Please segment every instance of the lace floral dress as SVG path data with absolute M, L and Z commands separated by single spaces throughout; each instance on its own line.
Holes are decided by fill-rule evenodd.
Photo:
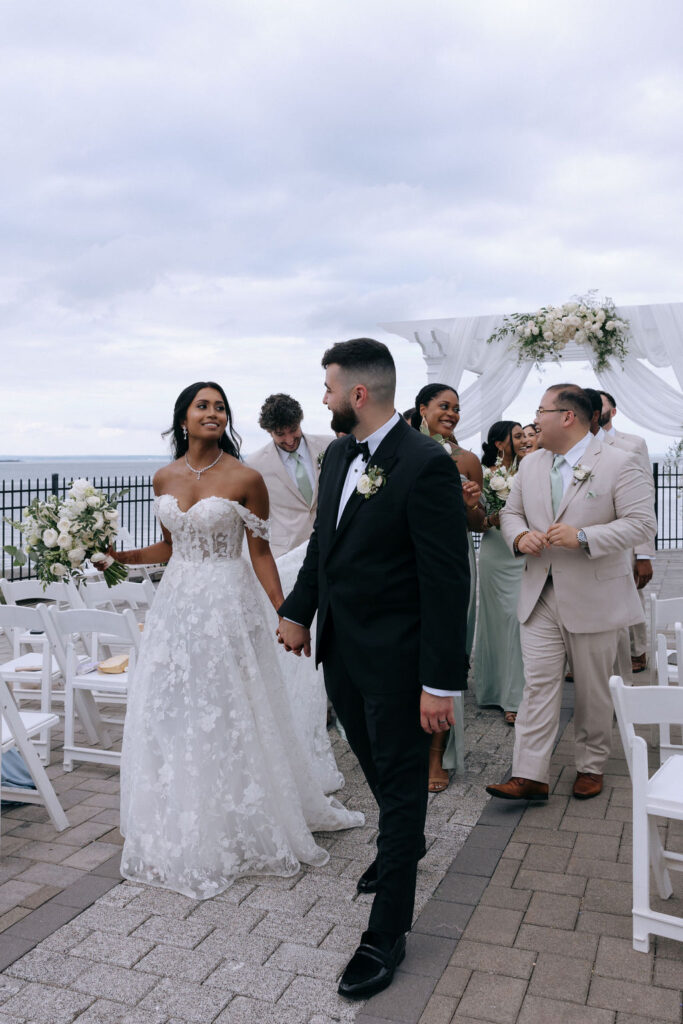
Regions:
M 294 875 L 303 863 L 322 866 L 330 856 L 314 840 L 310 831 L 343 829 L 363 824 L 363 816 L 324 794 L 310 754 L 299 742 L 272 638 L 275 622 L 266 618 L 255 573 L 241 553 L 244 527 L 267 539 L 267 524 L 236 502 L 220 497 L 204 498 L 184 513 L 170 494 L 155 499 L 157 515 L 173 537 L 173 553 L 148 616 L 129 698 L 124 731 L 121 773 L 121 830 L 125 837 L 120 873 L 129 879 L 174 890 L 199 900 L 213 897 L 242 875 Z

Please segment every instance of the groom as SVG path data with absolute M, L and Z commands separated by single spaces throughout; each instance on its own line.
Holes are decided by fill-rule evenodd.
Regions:
M 332 430 L 351 435 L 332 442 L 325 455 L 320 478 L 317 520 L 296 585 L 280 609 L 279 636 L 288 649 L 310 655 L 309 627 L 317 610 L 316 661 L 322 661 L 327 691 L 380 809 L 376 859 L 359 882 L 359 891 L 376 893 L 361 944 L 345 969 L 338 987 L 341 995 L 363 999 L 387 986 L 405 953 L 405 933 L 411 928 L 418 858 L 423 857 L 430 735 L 454 725 L 452 692 L 466 687 L 468 665 L 465 650 L 469 578 L 465 515 L 458 469 L 439 444 L 408 426 L 394 409 L 395 365 L 387 346 L 369 338 L 337 343 L 325 352 L 321 365 L 326 369 L 324 402 L 332 413 Z

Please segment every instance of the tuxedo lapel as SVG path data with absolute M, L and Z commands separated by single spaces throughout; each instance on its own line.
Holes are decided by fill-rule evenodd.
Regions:
M 385 482 L 384 486 L 387 485 L 390 471 L 396 460 L 396 452 L 404 431 L 412 429 L 401 419 L 390 431 L 380 444 L 374 454 L 370 459 L 364 471 L 371 467 L 375 467 L 384 471 Z M 367 501 L 372 501 L 374 496 L 367 498 L 356 490 L 350 496 L 345 507 L 335 533 L 333 543 L 336 544 L 345 531 L 360 507 Z M 345 477 L 344 473 L 335 510 L 337 514 Z
M 589 479 L 592 475 L 594 466 L 598 459 L 601 449 L 601 443 L 595 438 L 593 438 L 583 456 L 579 461 L 580 466 L 590 471 L 584 480 L 579 481 L 574 478 L 565 491 L 556 516 L 554 520 L 558 520 L 564 513 L 568 505 L 581 491 L 588 484 Z

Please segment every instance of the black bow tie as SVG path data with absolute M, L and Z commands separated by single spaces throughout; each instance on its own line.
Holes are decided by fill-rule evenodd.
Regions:
M 351 435 L 347 447 L 346 456 L 349 461 L 356 458 L 358 455 L 362 455 L 365 462 L 370 461 L 370 453 L 367 441 L 359 442 Z

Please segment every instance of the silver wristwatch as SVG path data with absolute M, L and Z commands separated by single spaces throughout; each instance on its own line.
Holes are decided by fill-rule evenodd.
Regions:
M 585 551 L 589 551 L 589 545 L 587 536 L 583 528 L 582 528 L 577 531 L 577 539 L 581 548 Z

